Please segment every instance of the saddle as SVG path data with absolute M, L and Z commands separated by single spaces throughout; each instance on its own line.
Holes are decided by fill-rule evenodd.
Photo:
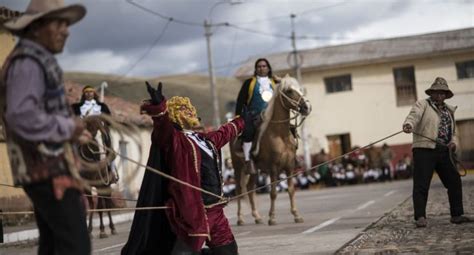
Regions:
M 252 147 L 250 153 L 252 157 L 254 157 L 258 155 L 260 148 L 260 142 L 263 135 L 268 125 L 268 123 L 263 122 L 257 128 L 256 136 L 254 138 L 252 143 Z M 233 149 L 236 155 L 242 158 L 244 157 L 242 145 L 243 143 L 241 139 L 235 139 L 231 146 L 233 146 Z M 296 125 L 290 125 L 290 129 L 289 131 L 292 135 L 295 141 L 296 147 L 297 150 L 298 148 L 298 142 L 299 134 L 298 134 Z

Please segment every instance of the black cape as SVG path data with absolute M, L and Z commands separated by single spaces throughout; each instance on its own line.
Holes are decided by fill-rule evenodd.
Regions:
M 176 235 L 172 231 L 165 212 L 166 209 L 161 209 L 157 210 L 148 210 L 136 211 L 134 216 L 128 240 L 126 244 L 121 251 L 121 255 L 163 254 L 164 255 L 171 254 L 176 239 Z M 146 170 L 142 182 L 136 207 L 163 206 L 168 197 L 168 193 L 167 188 L 169 180 L 153 172 Z M 165 166 L 165 160 L 162 159 L 161 154 L 157 145 L 152 143 L 148 160 L 147 165 L 154 168 L 169 174 L 169 170 Z

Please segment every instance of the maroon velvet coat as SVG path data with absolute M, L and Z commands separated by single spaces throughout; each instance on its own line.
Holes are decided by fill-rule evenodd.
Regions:
M 166 111 L 166 99 L 159 105 L 146 105 L 141 108 L 152 116 L 154 124 L 154 130 L 152 138 L 162 150 L 171 171 L 172 176 L 195 186 L 200 187 L 201 182 L 200 177 L 201 155 L 199 147 L 170 121 L 167 114 L 159 115 Z M 210 234 L 209 226 L 206 215 L 206 211 L 201 196 L 201 192 L 176 182 L 170 181 L 168 189 L 171 198 L 165 203 L 171 208 L 167 210 L 168 219 L 173 230 L 181 240 L 185 241 L 193 250 L 199 251 Z M 242 118 L 238 118 L 222 126 L 216 131 L 205 133 L 197 133 L 202 137 L 209 141 L 219 150 L 232 139 L 238 135 L 244 129 L 244 122 Z

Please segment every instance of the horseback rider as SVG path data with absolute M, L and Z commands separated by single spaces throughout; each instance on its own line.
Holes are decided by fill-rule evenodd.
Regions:
M 273 96 L 276 84 L 280 80 L 273 76 L 271 66 L 268 60 L 264 58 L 260 58 L 255 63 L 254 75 L 250 78 L 244 81 L 238 96 L 236 106 L 235 115 L 241 115 L 244 108 L 247 108 L 250 113 L 253 117 L 253 121 L 248 125 L 247 124 L 241 136 L 242 140 L 242 146 L 245 162 L 246 172 L 250 174 L 257 174 L 255 166 L 250 154 L 252 147 L 254 138 L 259 125 L 261 122 L 261 114 L 267 107 L 270 100 Z
M 108 107 L 105 103 L 99 101 L 99 98 L 95 89 L 91 86 L 88 85 L 83 88 L 81 97 L 80 102 L 72 104 L 73 112 L 74 110 L 75 115 L 79 116 L 82 118 L 89 116 L 99 115 L 103 113 L 111 115 L 111 113 Z
M 74 114 L 79 117 L 83 119 L 92 116 L 98 116 L 104 114 L 111 115 L 111 112 L 108 106 L 104 102 L 100 102 L 98 95 L 95 89 L 89 85 L 85 85 L 82 91 L 82 95 L 80 101 L 71 105 Z M 94 137 L 98 131 L 103 131 L 101 138 L 105 146 L 110 147 L 112 143 L 109 130 L 106 123 L 98 119 L 85 119 L 86 127 L 92 134 Z M 113 162 L 109 162 L 107 165 L 109 173 L 112 174 L 111 183 L 116 183 L 118 180 L 118 173 Z M 96 161 L 100 161 L 100 155 L 95 154 L 93 157 Z M 103 126 L 105 128 L 100 128 L 99 126 Z

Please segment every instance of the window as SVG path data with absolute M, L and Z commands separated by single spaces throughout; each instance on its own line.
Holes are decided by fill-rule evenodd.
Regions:
M 474 60 L 469 60 L 471 61 L 468 61 L 456 63 L 456 67 L 458 79 L 463 79 L 474 78 Z
M 351 74 L 346 74 L 348 75 L 344 75 L 331 77 L 324 78 L 324 81 L 327 93 L 332 93 L 352 90 Z
M 413 104 L 417 100 L 415 79 L 414 68 L 412 65 L 411 67 L 393 68 L 393 72 L 395 83 L 397 103 L 397 106 L 404 106 Z

